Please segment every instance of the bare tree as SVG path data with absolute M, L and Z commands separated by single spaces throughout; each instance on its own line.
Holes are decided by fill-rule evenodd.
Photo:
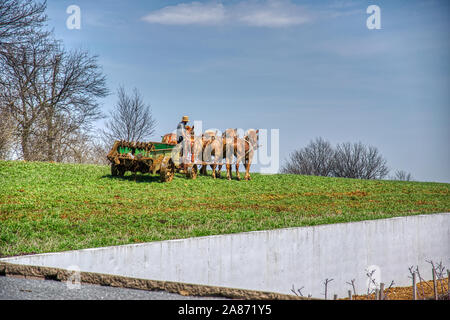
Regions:
M 46 3 L 30 0 L 0 0 L 0 107 L 10 115 L 15 129 L 14 134 L 20 149 L 17 154 L 27 160 L 40 160 L 57 161 L 66 157 L 60 154 L 71 149 L 69 143 L 76 143 L 73 137 L 85 137 L 92 123 L 102 117 L 97 99 L 107 95 L 106 81 L 96 57 L 83 50 L 66 50 L 59 41 L 53 39 L 51 33 L 42 28 L 47 18 L 45 15 Z
M 46 1 L 40 2 L 29 0 L 0 0 L 0 42 L 1 46 L 5 46 L 7 44 L 15 44 L 21 41 L 23 37 L 28 35 L 36 29 L 41 27 L 48 17 L 44 14 L 46 7 Z
M 32 145 L 30 141 L 35 130 L 36 123 L 41 115 L 43 108 L 36 98 L 32 93 L 32 83 L 37 76 L 46 65 L 46 57 L 53 48 L 54 42 L 49 40 L 44 34 L 36 34 L 28 37 L 28 42 L 17 45 L 1 47 L 3 51 L 0 55 L 0 106 L 10 114 L 16 124 L 15 135 L 19 142 L 21 150 L 20 154 L 26 160 L 30 160 L 32 152 L 31 149 Z
M 407 181 L 412 181 L 413 179 L 412 175 L 411 174 L 403 170 L 397 170 L 394 175 L 395 176 L 391 177 L 392 180 Z
M 41 29 L 47 19 L 45 13 L 46 1 L 41 2 L 30 0 L 0 0 L 0 104 L 1 116 L 0 131 L 2 147 L 0 152 L 2 158 L 9 156 L 11 151 L 17 154 L 15 147 L 17 136 L 23 136 L 25 143 L 22 149 L 26 151 L 21 153 L 29 154 L 29 142 L 31 138 L 31 127 L 37 117 L 39 106 L 34 105 L 30 106 L 24 102 L 29 87 L 28 78 L 29 74 L 22 72 L 18 64 L 12 62 L 10 58 L 13 57 L 16 62 L 22 58 L 19 53 L 23 49 L 29 46 L 27 56 L 35 50 L 33 57 L 39 59 L 35 49 L 44 47 L 35 45 L 50 34 Z M 27 71 L 33 72 L 31 66 L 23 65 Z M 31 39 L 35 40 L 30 46 Z
M 114 108 L 110 113 L 111 118 L 105 124 L 106 130 L 103 130 L 104 141 L 109 144 L 115 140 L 140 141 L 148 139 L 155 131 L 156 125 L 156 121 L 153 117 L 151 111 L 150 106 L 145 104 L 142 96 L 135 87 L 132 95 L 128 95 L 123 87 L 119 87 L 117 92 L 118 96 L 118 101 Z
M 352 279 L 352 280 L 349 281 L 351 282 L 345 282 L 350 285 L 351 285 L 353 290 L 353 294 L 356 295 L 356 288 L 355 283 L 356 279 Z
M 281 170 L 282 173 L 300 174 L 322 176 L 329 176 L 364 179 L 380 179 L 386 176 L 389 171 L 386 165 L 386 160 L 379 154 L 378 149 L 372 146 L 367 146 L 361 143 L 345 143 L 339 144 L 334 149 L 331 144 L 322 138 L 316 138 L 305 147 L 292 153 Z
M 299 150 L 293 152 L 281 170 L 282 173 L 298 174 L 322 176 L 329 176 L 332 174 L 333 166 L 333 160 L 334 152 L 333 148 L 329 142 L 320 137 L 309 142 L 307 146 Z
M 335 279 L 329 279 L 327 277 L 323 283 L 324 285 L 324 294 L 323 292 L 325 299 L 326 300 L 327 300 L 328 286 L 328 284 L 334 280 Z
M 25 160 L 36 160 L 31 140 L 33 135 L 42 134 L 45 140 L 38 138 L 39 142 L 44 141 L 46 157 L 37 160 L 55 161 L 56 150 L 60 146 L 55 143 L 59 136 L 66 136 L 81 130 L 88 130 L 91 123 L 101 117 L 100 109 L 97 98 L 106 96 L 108 92 L 105 78 L 97 62 L 97 57 L 80 50 L 68 51 L 62 48 L 60 43 L 51 38 L 46 34 L 32 34 L 26 43 L 7 47 L 5 51 L 0 57 L 0 104 L 9 110 L 17 124 L 17 134 L 20 140 L 22 155 Z M 43 150 L 43 145 L 39 145 L 39 149 Z
M 101 165 L 109 165 L 110 163 L 106 156 L 109 151 L 111 147 L 112 146 L 105 145 L 104 142 L 99 139 L 91 139 L 90 142 L 90 151 L 91 149 L 90 157 L 91 158 L 87 159 L 87 163 L 89 163 Z
M 296 291 L 294 285 L 292 285 L 292 287 L 291 291 L 297 296 L 302 296 L 303 298 L 303 293 L 300 291 L 305 288 L 303 287 L 305 286 L 303 286 Z M 297 293 L 298 291 L 298 295 Z
M 13 142 L 13 138 L 14 126 L 12 117 L 6 109 L 0 107 L 0 159 L 5 160 L 10 156 L 11 151 Z
M 68 136 L 83 130 L 89 131 L 91 124 L 102 117 L 99 104 L 96 99 L 107 96 L 106 80 L 97 61 L 97 57 L 89 55 L 86 51 L 77 50 L 69 52 L 60 49 L 51 54 L 47 70 L 44 70 L 42 78 L 32 83 L 33 93 L 39 99 L 39 103 L 44 107 L 42 115 L 44 119 L 47 151 L 47 160 L 55 161 L 56 149 L 61 145 L 56 143 L 57 136 Z
M 81 131 L 78 131 L 64 137 L 59 137 L 63 140 L 56 143 L 60 146 L 55 154 L 57 162 L 76 163 L 100 164 L 104 165 L 109 163 L 106 158 L 106 155 L 108 151 L 102 143 L 97 141 L 91 136 L 85 132 Z
M 367 146 L 359 142 L 357 143 L 343 143 L 337 145 L 334 155 L 333 172 L 335 177 L 341 177 L 363 179 L 382 179 L 390 172 L 386 165 L 386 161 L 379 153 L 378 148 L 371 146 Z

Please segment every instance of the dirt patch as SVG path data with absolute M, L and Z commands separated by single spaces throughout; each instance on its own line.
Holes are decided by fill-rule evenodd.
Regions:
M 301 194 L 301 196 L 325 196 L 333 198 L 353 197 L 365 197 L 369 195 L 369 193 L 364 191 L 358 190 L 354 190 L 356 191 L 346 192 L 332 192 L 334 193 L 326 192 L 309 192 Z
M 434 205 L 437 204 L 433 201 L 418 201 L 417 200 L 416 205 Z
M 385 290 L 385 294 L 388 300 L 413 300 L 413 286 L 407 287 L 395 287 Z M 433 281 L 428 281 L 417 284 L 417 299 L 425 300 L 434 299 Z M 449 295 L 448 290 L 448 278 L 444 278 L 442 282 L 437 280 L 437 288 L 438 296 L 443 300 L 448 300 Z M 374 294 L 369 295 L 359 295 L 353 296 L 353 300 L 374 300 Z

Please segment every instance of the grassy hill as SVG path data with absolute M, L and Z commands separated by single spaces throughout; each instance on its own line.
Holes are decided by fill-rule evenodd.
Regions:
M 189 180 L 178 174 L 171 183 L 159 183 L 159 176 L 139 175 L 135 178 L 128 173 L 124 178 L 112 178 L 108 166 L 57 164 L 34 162 L 0 161 L 0 256 L 47 252 L 160 240 L 269 229 L 385 218 L 397 216 L 450 211 L 450 184 L 388 181 L 375 181 L 291 175 L 252 175 L 253 181 L 228 181 L 224 178 L 215 181 L 210 177 L 200 177 L 196 180 Z

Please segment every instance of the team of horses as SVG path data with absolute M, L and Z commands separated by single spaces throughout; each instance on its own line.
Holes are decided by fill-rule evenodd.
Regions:
M 183 150 L 179 150 L 184 154 L 184 161 L 189 161 L 195 164 L 202 165 L 200 172 L 201 175 L 207 175 L 207 166 L 209 165 L 212 170 L 212 178 L 220 177 L 221 168 L 226 165 L 227 179 L 231 181 L 232 173 L 232 165 L 235 165 L 237 179 L 241 180 L 239 169 L 241 162 L 245 168 L 245 173 L 244 180 L 251 180 L 249 171 L 255 151 L 258 148 L 259 130 L 251 129 L 247 130 L 243 138 L 239 137 L 237 129 L 227 129 L 222 135 L 218 135 L 217 131 L 207 130 L 200 136 L 195 136 L 194 131 L 194 127 L 186 126 L 186 132 L 185 143 L 181 143 L 176 146 Z M 176 134 L 171 133 L 162 137 L 162 143 L 176 144 Z M 186 155 L 191 156 L 188 160 Z

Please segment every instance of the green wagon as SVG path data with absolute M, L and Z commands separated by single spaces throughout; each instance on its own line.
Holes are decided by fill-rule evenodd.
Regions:
M 159 174 L 162 182 L 168 182 L 172 180 L 176 171 L 180 169 L 180 165 L 176 159 L 173 159 L 175 145 L 158 142 L 138 142 L 116 141 L 107 156 L 108 160 L 111 162 L 111 176 L 122 176 L 128 171 L 136 173 L 136 172 L 156 174 Z M 190 178 L 196 179 L 197 174 L 197 165 L 189 165 L 186 174 Z
M 128 171 L 145 173 L 160 174 L 161 180 L 163 182 L 172 181 L 175 171 L 175 165 L 171 158 L 172 149 L 176 146 L 157 142 L 138 142 L 116 141 L 107 156 L 108 159 L 111 163 L 111 172 L 112 176 L 122 176 Z

